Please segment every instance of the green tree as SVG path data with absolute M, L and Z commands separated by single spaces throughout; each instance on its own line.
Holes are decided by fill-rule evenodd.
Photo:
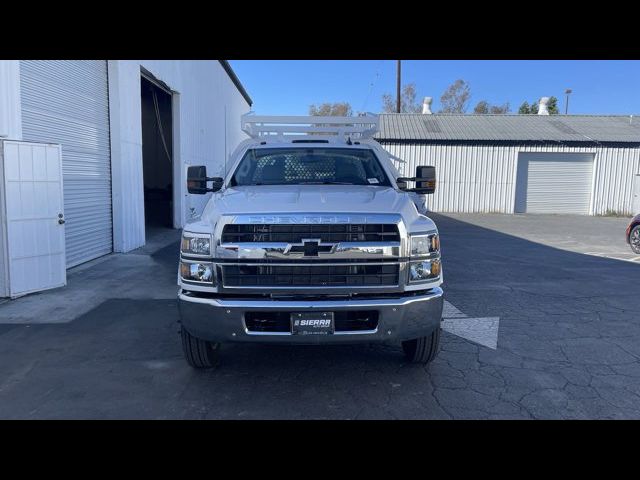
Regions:
M 521 114 L 538 114 L 539 106 L 538 102 L 535 102 L 530 105 L 525 100 L 519 108 L 518 113 Z M 550 115 L 556 115 L 560 113 L 558 106 L 558 100 L 555 96 L 551 96 L 547 104 L 547 108 Z
M 520 106 L 518 110 L 518 113 L 521 114 L 530 114 L 531 112 L 531 108 L 528 102 L 526 101 L 524 101 Z
M 415 83 L 411 83 L 404 86 L 401 93 L 401 113 L 421 113 L 422 109 L 422 104 L 416 101 L 417 91 Z M 382 96 L 383 108 L 383 113 L 396 113 L 397 101 L 394 95 L 386 93 Z
M 551 96 L 548 102 L 547 106 L 549 114 L 554 115 L 560 114 L 559 113 L 558 104 L 558 100 L 555 96 Z
M 485 100 L 481 100 L 474 108 L 474 114 L 495 114 L 493 115 L 502 114 L 506 114 L 510 112 L 510 106 L 509 101 L 501 105 L 492 105 Z
M 351 105 L 347 102 L 339 102 L 331 103 L 328 102 L 317 105 L 314 104 L 309 106 L 309 116 L 352 116 L 353 114 Z

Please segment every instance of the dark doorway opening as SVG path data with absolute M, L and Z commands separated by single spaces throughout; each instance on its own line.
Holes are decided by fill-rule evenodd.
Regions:
M 147 232 L 147 238 L 156 228 L 173 228 L 173 181 L 172 94 L 141 76 L 142 145 L 143 161 L 145 225 Z

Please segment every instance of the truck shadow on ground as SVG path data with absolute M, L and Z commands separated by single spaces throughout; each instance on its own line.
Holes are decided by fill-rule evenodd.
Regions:
M 638 316 L 639 265 L 560 250 L 435 214 L 442 235 L 446 298 L 470 317 L 500 316 L 498 348 L 493 350 L 445 333 L 440 354 L 429 368 L 406 364 L 399 346 L 285 346 L 230 344 L 222 346 L 220 367 L 209 371 L 193 371 L 183 359 L 178 331 L 176 300 L 110 299 L 69 324 L 17 326 L 0 333 L 0 418 L 501 418 L 640 418 L 640 322 Z M 162 272 L 175 272 L 177 246 L 171 245 L 153 254 L 164 265 Z M 149 281 L 175 281 L 163 277 Z

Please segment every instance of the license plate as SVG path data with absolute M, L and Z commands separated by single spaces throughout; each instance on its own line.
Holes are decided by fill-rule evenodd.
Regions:
M 333 312 L 306 312 L 302 313 L 291 313 L 291 332 L 295 335 L 319 335 L 334 334 L 334 316 Z

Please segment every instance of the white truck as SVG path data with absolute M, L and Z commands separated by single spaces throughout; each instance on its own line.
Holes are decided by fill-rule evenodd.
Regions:
M 188 363 L 197 369 L 215 366 L 222 342 L 254 342 L 292 344 L 346 344 L 376 342 L 400 342 L 409 361 L 428 364 L 438 353 L 443 305 L 443 277 L 438 230 L 434 222 L 426 216 L 424 196 L 435 191 L 435 167 L 417 166 L 415 178 L 402 178 L 392 162 L 397 161 L 372 138 L 379 126 L 376 115 L 352 117 L 271 117 L 248 114 L 242 117 L 242 129 L 251 136 L 234 151 L 226 178 L 207 178 L 206 167 L 188 167 L 188 192 L 196 195 L 214 192 L 200 215 L 184 227 L 181 243 L 179 273 L 179 306 L 183 351 Z

